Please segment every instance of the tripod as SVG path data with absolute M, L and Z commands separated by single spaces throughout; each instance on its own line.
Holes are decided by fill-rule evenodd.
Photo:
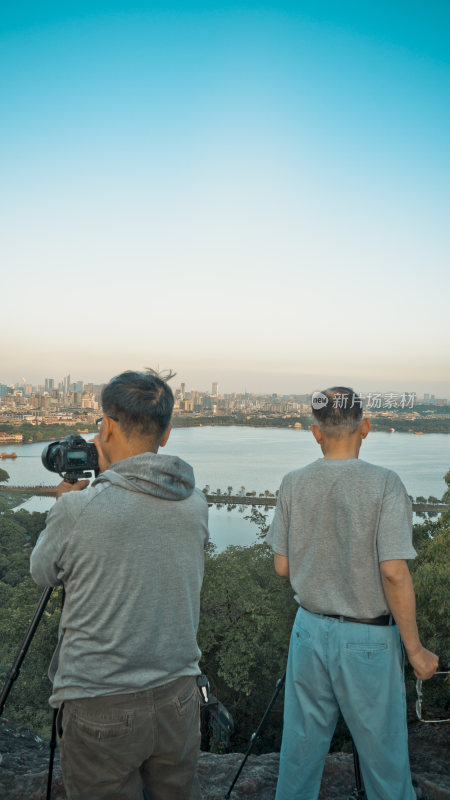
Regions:
M 265 711 L 257 729 L 251 736 L 249 746 L 228 791 L 224 796 L 225 800 L 229 800 L 234 787 L 256 742 L 277 699 L 279 694 L 284 686 L 286 677 L 286 673 L 277 681 L 275 691 Z M 356 787 L 347 800 L 352 800 L 357 798 L 360 800 L 366 800 L 366 794 L 363 785 L 359 757 L 355 746 L 352 739 L 353 757 Z
M 43 614 L 51 595 L 53 591 L 53 587 L 47 587 L 43 592 L 37 606 L 16 658 L 9 672 L 0 697 L 0 716 L 2 715 L 5 704 L 15 681 L 19 676 L 21 667 Z M 52 730 L 50 744 L 50 751 L 47 787 L 46 800 L 51 800 L 51 789 L 53 770 L 54 758 L 56 747 L 56 720 L 57 710 L 53 710 Z

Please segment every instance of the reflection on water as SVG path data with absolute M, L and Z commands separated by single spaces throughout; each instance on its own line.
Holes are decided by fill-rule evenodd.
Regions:
M 211 541 L 215 544 L 218 551 L 220 552 L 230 545 L 247 546 L 255 543 L 258 528 L 243 517 L 250 514 L 250 510 L 247 506 L 242 512 L 235 508 L 228 511 L 226 505 L 219 505 L 209 507 L 209 528 Z M 18 507 L 31 512 L 37 511 L 42 513 L 48 511 L 53 506 L 55 498 L 35 496 L 30 498 Z M 272 519 L 274 511 L 272 506 L 266 513 L 261 506 L 262 511 L 268 515 L 268 522 Z
M 32 496 L 18 507 L 18 508 L 26 510 L 30 512 L 38 512 L 43 513 L 49 510 L 53 505 L 56 499 L 52 497 L 38 496 Z

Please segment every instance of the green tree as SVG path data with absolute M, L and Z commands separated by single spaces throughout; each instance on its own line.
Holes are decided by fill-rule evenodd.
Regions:
M 7 471 L 3 469 L 0 468 L 0 483 L 3 482 L 7 482 L 10 478 L 10 477 Z
M 297 606 L 289 583 L 275 575 L 272 550 L 265 544 L 256 544 L 250 547 L 228 547 L 224 552 L 217 554 L 210 550 L 207 555 L 199 632 L 199 644 L 203 654 L 201 666 L 211 682 L 213 691 L 232 713 L 236 724 L 233 747 L 240 748 L 248 741 L 265 709 L 275 687 L 275 681 L 284 674 L 291 629 Z M 264 748 L 269 751 L 280 745 L 282 706 L 281 700 L 273 711 L 264 738 Z
M 2 611 L 0 618 L 0 680 L 4 681 L 11 666 L 14 662 L 43 589 L 35 585 L 29 574 L 29 555 L 39 533 L 45 526 L 45 514 L 34 513 L 30 514 L 24 510 L 17 512 L 4 510 L 0 518 L 0 600 Z M 51 687 L 47 677 L 47 668 L 56 643 L 61 589 L 55 591 L 45 611 L 21 670 L 19 678 L 14 684 L 7 702 L 5 713 L 7 717 L 29 725 L 42 735 L 48 736 L 50 721 L 48 699 Z
M 297 607 L 289 582 L 276 575 L 273 566 L 273 555 L 267 544 L 261 541 L 250 547 L 231 547 L 217 554 L 212 544 L 207 548 L 199 633 L 199 643 L 203 653 L 201 666 L 210 679 L 213 691 L 233 714 L 236 724 L 232 747 L 239 750 L 248 743 L 251 734 L 256 728 L 274 690 L 276 682 L 285 672 L 290 631 Z M 16 656 L 42 591 L 29 576 L 29 553 L 45 523 L 45 514 L 4 510 L 0 516 L 0 604 L 3 612 L 0 616 L 0 682 L 4 679 Z M 440 655 L 440 670 L 449 669 L 450 645 L 447 638 L 450 616 L 448 597 L 448 580 L 450 511 L 436 520 L 414 526 L 414 544 L 419 557 L 410 565 L 416 592 L 419 631 L 424 645 Z M 47 677 L 47 667 L 57 641 L 61 588 L 53 593 L 6 706 L 5 715 L 31 726 L 42 735 L 48 736 L 50 720 L 48 701 L 51 687 Z M 438 678 L 425 684 L 427 707 L 440 718 L 447 717 L 445 685 Z M 262 745 L 268 751 L 279 748 L 282 723 L 282 700 L 281 696 L 269 718 Z M 268 530 L 267 515 L 253 505 L 247 517 L 258 529 L 257 539 L 264 539 Z M 407 681 L 409 708 L 414 715 L 414 675 L 408 666 Z M 444 496 L 450 502 L 450 470 L 444 478 L 449 488 Z
M 440 659 L 439 670 L 448 670 L 450 666 L 450 641 L 448 635 L 450 620 L 450 602 L 448 590 L 449 580 L 450 546 L 450 512 L 446 512 L 436 521 L 414 526 L 414 546 L 418 554 L 417 559 L 410 564 L 416 597 L 418 627 L 423 645 L 437 654 Z M 448 718 L 448 692 L 443 681 L 438 677 L 426 683 L 427 706 L 440 718 Z M 414 700 L 414 676 L 410 667 L 407 672 L 408 679 L 409 699 Z
M 267 514 L 265 514 L 261 511 L 255 506 L 251 506 L 251 514 L 244 516 L 244 519 L 248 520 L 257 526 L 259 530 L 257 537 L 259 539 L 265 539 L 269 529 L 269 525 L 267 523 Z
M 414 526 L 414 535 L 413 542 L 418 554 L 417 559 L 410 563 L 410 568 L 415 588 L 417 605 L 417 614 L 419 629 L 425 640 L 426 646 L 439 652 L 444 664 L 448 665 L 450 661 L 450 642 L 446 635 L 450 618 L 450 601 L 448 591 L 450 552 L 450 512 L 446 512 L 435 522 L 428 522 Z M 441 665 L 443 669 L 449 668 Z
M 5 708 L 5 717 L 27 724 L 43 736 L 47 737 L 50 733 L 51 717 L 48 701 L 51 691 L 51 685 L 47 675 L 48 667 L 57 642 L 62 589 L 55 590 L 45 610 L 22 666 L 18 680 L 14 683 Z M 21 583 L 16 585 L 9 596 L 9 604 L 7 613 L 2 615 L 0 622 L 0 662 L 3 672 L 3 681 L 15 660 L 43 590 L 34 584 L 28 575 Z M 6 586 L 0 582 L 0 597 L 8 598 Z
M 447 489 L 443 495 L 442 500 L 442 502 L 449 503 L 450 503 L 450 470 L 449 470 L 444 477 L 444 479 L 447 485 Z

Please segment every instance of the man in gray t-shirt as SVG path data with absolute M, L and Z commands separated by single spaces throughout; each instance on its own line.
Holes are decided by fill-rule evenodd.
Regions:
M 430 679 L 438 667 L 438 658 L 421 645 L 416 626 L 414 591 L 406 560 L 417 556 L 412 545 L 412 508 L 406 490 L 396 473 L 358 459 L 361 443 L 370 430 L 370 420 L 362 418 L 362 401 L 352 390 L 341 386 L 313 394 L 313 414 L 317 423 L 311 429 L 325 457 L 284 477 L 268 539 L 274 551 L 276 573 L 289 578 L 300 607 L 293 627 L 287 668 L 284 725 L 276 800 L 312 800 L 318 796 L 322 770 L 339 711 L 343 714 L 358 749 L 368 800 L 413 800 L 415 794 L 411 782 L 407 743 L 402 641 L 417 678 Z

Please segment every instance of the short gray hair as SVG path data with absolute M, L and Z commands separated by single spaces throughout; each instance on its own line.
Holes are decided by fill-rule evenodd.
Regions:
M 354 433 L 360 426 L 363 414 L 361 398 L 352 388 L 340 386 L 335 386 L 318 392 L 314 392 L 312 398 L 312 414 L 320 429 L 327 435 L 337 437 Z

